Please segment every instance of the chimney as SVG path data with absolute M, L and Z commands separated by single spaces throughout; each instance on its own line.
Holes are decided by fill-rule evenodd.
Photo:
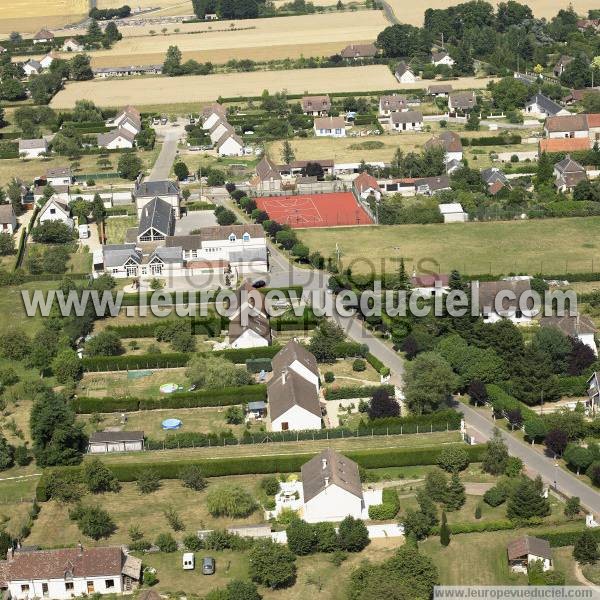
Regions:
M 285 384 L 287 376 L 287 368 L 284 368 L 281 373 L 281 380 L 282 384 Z
M 83 556 L 83 546 L 80 541 L 79 543 L 78 541 L 77 547 L 79 556 Z
M 322 468 L 323 470 L 327 468 L 327 460 L 326 458 L 322 458 Z
M 13 560 L 14 556 L 14 550 L 12 546 L 8 548 L 7 553 L 7 560 L 9 561 Z
M 329 477 L 325 477 L 324 479 L 324 483 L 325 487 L 328 487 L 329 483 Z

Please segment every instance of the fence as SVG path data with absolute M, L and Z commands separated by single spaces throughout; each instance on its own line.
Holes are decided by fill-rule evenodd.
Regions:
M 104 172 L 102 173 L 92 173 L 77 175 L 75 176 L 75 180 L 84 182 L 92 179 L 96 180 L 121 178 L 118 172 Z

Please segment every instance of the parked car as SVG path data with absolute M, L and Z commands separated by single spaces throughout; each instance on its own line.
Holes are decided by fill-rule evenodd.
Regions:
M 193 570 L 195 567 L 195 558 L 193 553 L 184 553 L 182 559 L 182 564 L 183 570 Z
M 263 280 L 257 280 L 251 285 L 256 289 L 261 288 L 266 286 L 266 282 Z
M 216 565 L 214 557 L 204 557 L 202 563 L 202 571 L 203 575 L 211 575 L 215 573 L 215 569 Z
M 82 239 L 88 239 L 90 236 L 90 232 L 88 224 L 81 224 L 78 226 L 78 230 L 79 238 Z

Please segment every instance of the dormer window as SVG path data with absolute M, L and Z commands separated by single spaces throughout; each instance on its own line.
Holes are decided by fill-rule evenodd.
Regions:
M 243 235 L 243 241 L 247 242 L 250 241 L 250 234 L 246 232 Z
M 235 234 L 233 233 L 232 232 L 229 236 L 229 241 L 231 242 L 235 242 L 236 240 L 237 239 Z

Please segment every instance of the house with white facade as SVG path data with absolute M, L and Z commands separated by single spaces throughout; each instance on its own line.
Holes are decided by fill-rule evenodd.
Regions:
M 329 95 L 320 95 L 316 96 L 302 96 L 301 103 L 303 114 L 313 116 L 327 116 L 331 108 L 331 100 Z
M 586 403 L 586 407 L 594 416 L 600 407 L 600 372 L 594 371 L 587 381 L 587 388 L 588 400 Z
M 19 140 L 19 155 L 27 159 L 38 158 L 48 153 L 48 142 L 43 138 L 38 139 L 23 139 Z
M 529 279 L 516 279 L 518 280 L 485 281 L 472 281 L 472 297 L 477 298 L 479 312 L 483 317 L 484 323 L 493 323 L 505 318 L 518 325 L 531 323 L 534 317 L 533 304 L 531 297 L 531 287 Z
M 169 180 L 161 180 L 159 181 L 148 181 L 138 182 L 135 187 L 133 194 L 136 204 L 138 220 L 141 218 L 142 209 L 147 204 L 157 197 L 166 202 L 171 206 L 175 218 L 180 218 L 180 208 L 181 192 L 177 182 Z
M 270 421 L 270 431 L 316 430 L 321 428 L 322 414 L 318 391 L 313 382 L 306 379 L 296 371 L 285 367 L 281 372 L 275 373 L 267 386 L 268 404 L 268 414 Z
M 7 560 L 0 562 L 0 574 L 1 586 L 7 590 L 8 596 L 14 600 L 30 600 L 34 598 L 50 598 L 54 600 L 69 600 L 74 597 L 90 596 L 96 594 L 120 594 L 130 592 L 137 588 L 142 579 L 142 565 L 141 560 L 125 553 L 121 547 L 107 547 L 85 548 L 80 544 L 74 548 L 62 548 L 50 550 L 8 550 Z
M 253 287 L 250 281 L 246 279 L 236 292 L 236 305 L 233 314 L 229 317 L 228 342 L 232 348 L 249 348 L 270 346 L 272 337 L 269 319 L 264 309 L 264 296 Z
M 53 186 L 53 187 L 68 186 L 72 185 L 73 181 L 74 181 L 71 169 L 70 167 L 58 167 L 47 170 L 46 174 L 46 178 L 47 184 Z
M 449 276 L 445 274 L 416 275 L 416 272 L 411 278 L 411 286 L 412 292 L 420 295 L 424 297 L 430 297 L 438 294 L 449 292 Z
M 11 202 L 3 204 L 0 205 L 0 233 L 7 233 L 12 235 L 15 231 L 17 227 L 17 221 L 15 213 L 13 206 Z
M 451 161 L 462 161 L 463 157 L 463 148 L 461 139 L 458 133 L 451 131 L 445 131 L 435 135 L 425 143 L 425 149 L 436 148 L 443 148 L 445 152 L 445 162 L 447 163 Z
M 410 67 L 404 62 L 399 62 L 395 70 L 395 76 L 398 82 L 404 84 L 410 84 L 415 83 L 419 79 L 414 73 Z
M 41 225 L 42 224 L 48 221 L 61 221 L 70 228 L 74 228 L 74 220 L 71 218 L 69 206 L 61 201 L 57 200 L 55 196 L 51 196 L 39 212 L 38 221 Z
M 379 117 L 389 117 L 394 112 L 403 111 L 408 110 L 408 105 L 407 98 L 404 96 L 395 94 L 391 95 L 385 95 L 380 97 L 379 102 L 379 109 L 378 111 Z
M 250 184 L 257 192 L 262 193 L 277 192 L 281 190 L 283 181 L 282 175 L 277 165 L 265 154 L 257 164 L 255 168 L 255 176 L 250 180 Z
M 511 541 L 507 545 L 507 551 L 508 561 L 511 571 L 519 573 L 527 573 L 530 564 L 536 561 L 540 561 L 544 572 L 553 569 L 553 559 L 550 544 L 547 540 L 527 535 Z
M 432 52 L 431 57 L 431 63 L 435 66 L 445 65 L 451 68 L 456 62 L 452 58 L 447 51 L 442 49 L 442 50 L 436 52 Z
M 390 117 L 390 128 L 395 131 L 403 132 L 410 131 L 421 131 L 423 127 L 423 114 L 419 111 L 403 111 L 401 112 L 393 112 Z
M 104 148 L 112 150 L 117 149 L 132 149 L 134 146 L 135 138 L 135 134 L 128 129 L 123 128 L 119 128 L 110 132 L 97 134 L 97 143 L 98 147 Z
M 569 192 L 573 190 L 579 182 L 587 180 L 587 174 L 585 168 L 567 154 L 563 159 L 554 165 L 555 187 L 562 192 Z
M 342 117 L 319 117 L 314 119 L 314 132 L 317 137 L 346 137 L 346 128 L 344 120 Z
M 578 340 L 589 347 L 598 356 L 598 351 L 594 335 L 598 332 L 592 320 L 586 316 L 578 314 L 574 315 L 565 314 L 564 316 L 542 316 L 539 324 L 543 327 L 554 327 L 558 329 L 567 336 Z
M 234 132 L 230 131 L 226 131 L 216 143 L 215 148 L 219 156 L 243 156 L 245 153 L 245 147 L 242 138 Z
M 39 62 L 43 69 L 49 69 L 54 60 L 52 53 L 47 53 Z
M 220 120 L 226 121 L 226 116 L 227 112 L 225 107 L 222 104 L 214 103 L 204 108 L 203 107 L 202 116 L 203 121 L 202 125 L 204 130 L 209 130 Z
M 69 38 L 64 41 L 61 50 L 64 52 L 81 52 L 84 50 L 84 46 L 75 39 L 73 38 Z
M 545 118 L 555 116 L 566 116 L 572 114 L 568 110 L 564 108 L 551 99 L 540 93 L 536 93 L 525 105 L 524 113 L 530 115 L 540 118 Z
M 172 236 L 174 229 L 174 217 L 172 205 L 158 197 L 155 197 L 142 208 L 138 227 L 137 240 L 139 243 L 148 242 L 165 241 L 168 236 Z
M 433 84 L 427 87 L 427 95 L 431 96 L 435 98 L 440 97 L 448 97 L 451 92 L 452 94 L 453 88 L 451 84 Z
M 380 200 L 381 196 L 381 190 L 377 181 L 374 177 L 364 170 L 352 182 L 355 193 L 365 201 L 371 194 L 376 200 Z
M 430 196 L 445 190 L 450 190 L 450 181 L 448 175 L 440 175 L 431 177 L 421 178 L 414 181 L 414 192 L 417 194 Z
M 313 384 L 318 391 L 320 388 L 320 376 L 316 359 L 314 355 L 303 345 L 295 339 L 291 340 L 273 357 L 272 362 L 273 373 L 278 374 L 286 370 L 293 371 L 308 382 Z
M 546 138 L 587 138 L 589 130 L 587 119 L 585 114 L 547 117 L 544 126 L 544 133 Z
M 326 449 L 301 466 L 301 476 L 303 495 L 303 510 L 302 515 L 305 521 L 312 523 L 324 521 L 331 521 L 338 522 L 349 516 L 359 519 L 363 517 L 365 506 L 362 485 L 357 464 L 353 461 L 331 449 Z
M 453 92 L 449 94 L 448 105 L 449 111 L 452 113 L 465 113 L 475 108 L 477 101 L 476 96 L 474 91 L 459 91 L 457 92 Z
M 125 129 L 135 136 L 140 133 L 142 129 L 141 116 L 140 112 L 134 107 L 130 105 L 126 107 L 112 119 L 107 122 L 107 127 L 114 127 L 120 129 Z
M 33 41 L 34 44 L 45 43 L 49 43 L 53 41 L 55 37 L 53 33 L 46 29 L 42 29 L 34 36 Z
M 27 77 L 32 77 L 30 76 L 38 75 L 42 72 L 43 68 L 39 61 L 32 59 L 27 60 L 22 66 L 24 72 Z
M 367 58 L 373 58 L 377 55 L 378 51 L 377 47 L 372 43 L 365 44 L 352 44 L 347 46 L 340 52 L 340 56 L 345 59 L 354 60 L 361 60 Z

